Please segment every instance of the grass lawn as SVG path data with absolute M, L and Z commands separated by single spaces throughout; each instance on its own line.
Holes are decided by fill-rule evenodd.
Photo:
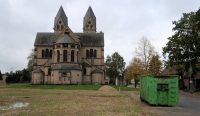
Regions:
M 147 112 L 139 105 L 137 100 L 139 93 L 138 91 L 110 92 L 96 91 L 101 85 L 41 85 L 19 84 L 12 84 L 0 86 L 0 107 L 19 102 L 30 103 L 27 107 L 12 109 L 0 110 L 0 115 L 29 115 L 33 116 L 38 115 L 46 116 L 51 115 L 61 115 L 61 116 L 65 115 L 74 116 L 74 115 L 81 116 L 111 116 L 115 115 L 119 116 L 130 115 L 128 116 L 137 115 L 147 115 Z M 131 96 L 137 95 L 135 98 Z M 69 91 L 67 89 L 71 88 Z M 66 89 L 66 87 L 70 87 L 68 88 Z
M 97 90 L 103 85 L 90 85 L 92 84 L 88 85 L 32 85 L 28 83 L 19 83 L 15 84 L 7 84 L 1 85 L 0 83 L 0 88 L 15 88 L 30 89 L 49 89 L 64 90 Z M 113 87 L 117 90 L 119 90 L 120 87 L 120 91 L 136 91 L 140 90 L 137 88 L 133 88 L 125 86 L 111 86 Z
M 33 85 L 26 83 L 18 83 L 16 84 L 12 84 L 0 85 L 0 88 L 15 88 L 30 89 L 49 89 L 64 90 L 97 90 L 102 86 L 100 85 Z

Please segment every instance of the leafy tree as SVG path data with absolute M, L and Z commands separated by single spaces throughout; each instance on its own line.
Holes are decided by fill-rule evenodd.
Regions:
M 1 70 L 0 71 L 0 80 L 3 80 Z
M 164 48 L 163 46 L 163 54 L 166 59 L 167 59 L 166 63 L 171 66 L 174 65 L 179 64 L 183 64 L 188 71 L 189 67 L 189 64 L 190 60 L 193 68 L 194 69 L 195 68 L 195 64 L 198 62 L 198 58 L 200 57 L 200 17 L 200 8 L 198 11 L 194 12 L 187 13 L 183 13 L 183 16 L 177 21 L 173 21 L 174 26 L 173 28 L 174 34 L 170 37 L 168 38 L 168 42 Z
M 31 77 L 30 73 L 32 73 L 27 69 L 23 69 L 22 72 L 22 81 L 25 82 L 30 82 L 31 81 Z
M 159 55 L 153 55 L 150 61 L 149 68 L 149 73 L 155 75 L 156 75 L 160 74 L 161 70 L 162 63 L 160 59 L 159 60 Z
M 130 64 L 127 66 L 125 74 L 126 80 L 130 82 L 133 78 L 135 81 L 135 88 L 139 80 L 139 75 L 142 75 L 147 73 L 147 71 L 146 71 L 144 66 L 141 60 L 141 59 L 134 57 Z
M 151 44 L 149 40 L 145 37 L 142 37 L 139 43 L 139 45 L 137 49 L 136 48 L 136 53 L 138 57 L 139 58 L 140 58 L 143 63 L 144 66 L 146 71 L 148 71 L 149 63 L 151 59 L 154 54 L 155 53 L 154 48 Z
M 30 82 L 31 77 L 30 76 L 29 70 L 27 69 L 22 69 L 24 70 L 19 70 L 14 72 L 10 71 L 12 72 L 8 73 L 7 74 L 6 82 L 9 83 L 13 83 L 26 82 Z
M 6 82 L 9 83 L 16 83 L 20 82 L 22 74 L 21 71 L 12 72 L 12 70 L 9 74 L 8 72 L 7 75 Z
M 113 84 L 114 83 L 117 85 L 119 84 L 117 83 L 115 83 L 115 80 L 119 80 L 121 78 L 122 80 L 123 76 L 123 73 L 125 69 L 125 64 L 124 60 L 122 56 L 120 56 L 118 52 L 114 52 L 116 53 L 112 54 L 112 56 L 107 56 L 106 61 L 106 73 L 110 78 Z

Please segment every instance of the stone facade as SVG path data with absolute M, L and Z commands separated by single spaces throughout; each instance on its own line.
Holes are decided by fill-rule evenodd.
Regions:
M 68 19 L 62 7 L 61 6 L 55 18 L 54 23 L 54 32 L 39 32 L 37 33 L 34 45 L 35 49 L 34 48 L 35 56 L 34 61 L 33 66 L 34 64 L 34 69 L 32 73 L 32 84 L 105 84 L 105 75 L 104 54 L 104 36 L 103 32 L 96 33 L 96 18 L 93 12 L 91 7 L 89 7 L 84 18 L 83 23 L 83 33 L 75 33 L 69 28 L 68 23 Z

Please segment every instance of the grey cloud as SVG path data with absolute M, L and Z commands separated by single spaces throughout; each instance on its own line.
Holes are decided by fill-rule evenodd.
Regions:
M 53 31 L 53 24 L 54 18 L 61 4 L 63 6 L 69 21 L 69 25 L 73 32 L 78 32 L 82 31 L 83 18 L 89 5 L 91 5 L 97 18 L 97 31 L 103 31 L 105 35 L 105 56 L 114 52 L 117 51 L 122 55 L 127 63 L 128 63 L 134 55 L 135 48 L 136 48 L 139 40 L 142 36 L 146 36 L 152 43 L 155 47 L 157 51 L 161 54 L 162 48 L 167 41 L 167 37 L 169 37 L 172 33 L 172 21 L 180 18 L 183 12 L 188 12 L 193 11 L 199 9 L 200 1 L 194 0 L 125 0 L 81 0 L 67 0 L 63 1 L 49 0 L 0 0 L 0 50 L 0 68 L 3 72 L 12 70 L 16 70 L 21 69 L 26 67 L 27 63 L 27 57 L 33 47 L 35 37 L 37 32 L 46 32 Z

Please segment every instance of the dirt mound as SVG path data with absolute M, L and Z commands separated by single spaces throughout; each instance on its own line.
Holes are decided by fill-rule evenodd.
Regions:
M 106 85 L 102 86 L 100 89 L 99 87 L 99 91 L 111 92 L 115 92 L 118 91 L 114 88 L 110 86 Z

